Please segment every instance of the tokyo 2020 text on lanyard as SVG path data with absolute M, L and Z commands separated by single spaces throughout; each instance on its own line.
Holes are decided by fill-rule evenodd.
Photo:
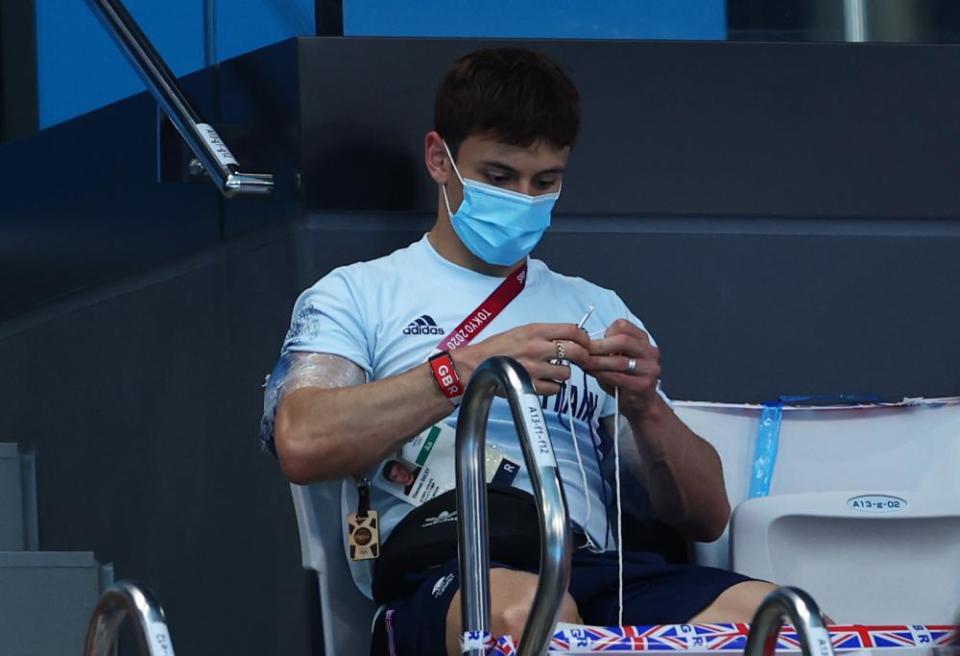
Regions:
M 514 271 L 453 330 L 439 342 L 436 348 L 442 351 L 451 351 L 468 344 L 501 313 L 504 308 L 516 298 L 525 287 L 527 275 L 527 265 L 525 261 L 519 268 Z

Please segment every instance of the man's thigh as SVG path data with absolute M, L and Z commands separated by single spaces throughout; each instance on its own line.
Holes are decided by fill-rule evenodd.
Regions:
M 423 575 L 416 589 L 403 598 L 387 603 L 375 622 L 371 656 L 460 656 L 461 608 L 457 559 L 453 560 Z M 509 635 L 519 639 L 536 590 L 537 575 L 528 572 L 506 568 L 494 563 L 490 573 L 491 632 L 494 636 Z M 577 623 L 581 621 L 572 598 L 568 593 L 562 603 L 559 620 Z

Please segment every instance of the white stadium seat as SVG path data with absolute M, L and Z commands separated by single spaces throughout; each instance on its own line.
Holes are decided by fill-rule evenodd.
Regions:
M 949 624 L 956 620 L 960 598 L 960 579 L 955 575 L 960 558 L 960 414 L 960 399 L 936 399 L 863 407 L 784 408 L 779 445 L 769 496 L 747 499 L 761 409 L 757 406 L 678 402 L 675 409 L 684 421 L 716 447 L 723 461 L 727 490 L 734 513 L 729 533 L 715 543 L 695 545 L 698 563 L 732 568 L 751 576 L 806 589 L 837 622 L 880 624 L 908 623 Z
M 372 621 L 375 610 L 373 602 L 359 591 L 351 575 L 350 566 L 344 549 L 341 515 L 342 481 L 331 481 L 302 486 L 291 484 L 299 531 L 303 566 L 315 572 L 318 582 L 325 654 L 368 654 Z

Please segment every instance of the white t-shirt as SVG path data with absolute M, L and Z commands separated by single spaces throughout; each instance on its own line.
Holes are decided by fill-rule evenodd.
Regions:
M 455 327 L 499 286 L 503 279 L 478 273 L 455 264 L 438 255 L 426 236 L 409 246 L 379 259 L 337 268 L 299 295 L 281 355 L 293 352 L 330 353 L 349 359 L 365 371 L 369 382 L 401 374 L 425 362 L 443 336 Z M 599 430 L 599 419 L 615 414 L 614 398 L 606 393 L 595 380 L 573 364 L 570 379 L 559 394 L 540 399 L 559 466 L 572 522 L 586 532 L 598 547 L 614 549 L 605 508 L 610 492 L 600 473 L 600 463 L 612 444 Z M 554 273 L 541 260 L 529 259 L 526 287 L 474 340 L 474 344 L 513 328 L 532 323 L 578 323 L 591 305 L 595 308 L 583 329 L 597 339 L 615 319 L 625 318 L 643 329 L 643 324 L 613 292 L 582 279 Z M 487 442 L 517 464 L 524 462 L 506 399 L 494 399 L 488 422 Z M 371 489 L 371 507 L 380 513 L 381 539 L 386 540 L 392 530 L 413 506 L 375 487 Z M 587 482 L 585 491 L 569 427 L 568 404 L 572 398 L 576 434 Z M 512 485 L 531 492 L 526 470 L 521 468 Z M 444 422 L 454 427 L 458 416 L 455 410 Z M 590 498 L 590 520 L 587 526 L 587 494 Z

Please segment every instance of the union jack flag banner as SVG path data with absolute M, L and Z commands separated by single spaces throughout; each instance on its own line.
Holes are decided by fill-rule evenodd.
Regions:
M 655 651 L 684 651 L 693 653 L 719 651 L 743 652 L 749 632 L 749 624 L 717 624 L 602 627 L 562 625 L 555 634 L 550 647 L 550 652 L 571 653 L 605 652 L 640 653 Z M 834 651 L 903 649 L 924 650 L 960 645 L 960 633 L 955 625 L 836 625 L 829 627 Z M 786 625 L 779 635 L 777 649 L 786 652 L 800 652 L 800 642 L 795 630 Z M 509 635 L 500 638 L 489 654 L 493 656 L 514 656 L 517 652 L 516 645 Z

